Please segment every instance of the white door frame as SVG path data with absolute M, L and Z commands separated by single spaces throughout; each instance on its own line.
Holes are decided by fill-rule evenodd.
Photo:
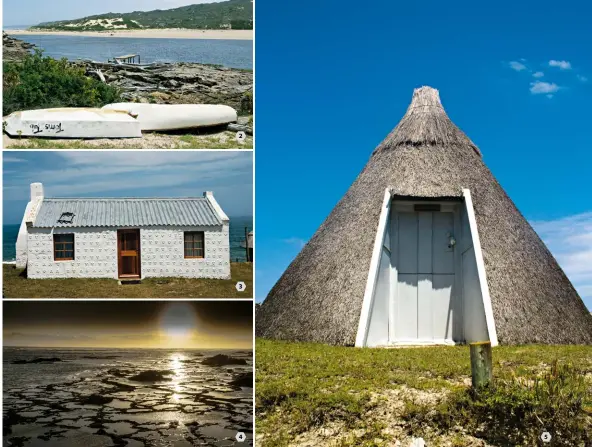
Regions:
M 479 282 L 485 315 L 488 334 L 492 347 L 498 346 L 498 340 L 491 300 L 483 256 L 476 219 L 471 193 L 469 189 L 464 188 L 463 193 L 472 242 L 475 254 Z
M 452 325 L 452 339 L 442 339 L 422 340 L 418 339 L 408 340 L 396 340 L 397 297 L 398 273 L 396 264 L 398 255 L 398 212 L 415 212 L 415 205 L 440 205 L 440 212 L 453 212 L 454 226 L 454 236 L 457 242 L 460 241 L 461 229 L 460 215 L 462 203 L 462 199 L 455 201 L 421 200 L 408 200 L 393 198 L 391 208 L 390 222 L 391 228 L 391 275 L 390 279 L 391 289 L 389 304 L 389 345 L 453 345 L 464 341 L 463 324 L 460 325 L 461 334 L 455 333 Z M 454 254 L 454 294 L 451 298 L 453 309 L 459 313 L 458 318 L 463 319 L 462 296 L 462 273 L 460 252 L 455 245 Z M 461 338 L 454 341 L 454 336 Z M 456 318 L 456 312 L 452 313 Z
M 384 239 L 386 226 L 389 222 L 392 192 L 387 188 L 385 192 L 373 249 L 362 306 L 361 314 L 359 319 L 355 345 L 357 347 L 362 347 L 366 346 L 366 342 L 373 298 L 376 287 L 376 283 L 378 275 L 378 267 Z

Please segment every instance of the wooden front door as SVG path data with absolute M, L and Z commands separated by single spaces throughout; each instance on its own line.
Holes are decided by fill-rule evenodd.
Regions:
M 126 229 L 124 230 L 118 230 L 118 267 L 119 277 L 141 277 L 140 252 L 140 229 Z

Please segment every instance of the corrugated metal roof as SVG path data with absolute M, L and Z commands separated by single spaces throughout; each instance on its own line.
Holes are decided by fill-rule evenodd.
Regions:
M 44 198 L 33 226 L 40 228 L 65 227 L 132 227 L 155 226 L 209 226 L 222 224 L 221 220 L 210 203 L 206 198 Z M 68 213 L 74 213 L 73 219 L 69 217 Z

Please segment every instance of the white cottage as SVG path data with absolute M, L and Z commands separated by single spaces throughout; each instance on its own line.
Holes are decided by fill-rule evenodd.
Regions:
M 229 219 L 210 192 L 205 192 L 203 197 L 193 198 L 45 198 L 42 183 L 32 183 L 31 188 L 31 199 L 27 205 L 16 243 L 16 263 L 18 268 L 27 268 L 27 278 L 84 278 L 141 279 L 151 277 L 174 277 L 230 279 Z

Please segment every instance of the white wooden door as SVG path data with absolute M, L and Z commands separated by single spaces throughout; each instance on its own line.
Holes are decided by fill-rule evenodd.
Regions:
M 453 317 L 455 286 L 455 260 L 454 245 L 455 215 L 453 211 L 415 211 L 413 207 L 403 210 L 396 210 L 391 236 L 396 239 L 391 246 L 396 247 L 393 259 L 393 277 L 395 285 L 392 297 L 390 333 L 390 341 L 394 343 L 447 343 L 453 340 Z

